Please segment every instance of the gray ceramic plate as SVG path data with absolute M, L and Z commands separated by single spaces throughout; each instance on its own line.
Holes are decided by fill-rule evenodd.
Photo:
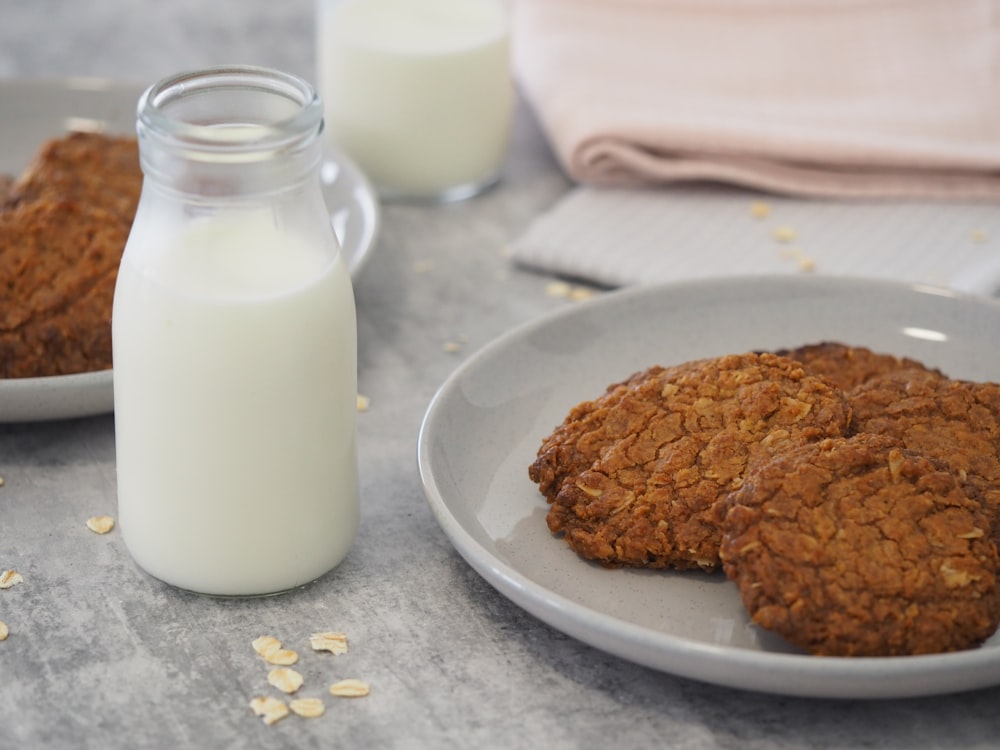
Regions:
M 693 358 L 835 340 L 917 358 L 956 377 L 1000 381 L 1000 301 L 885 282 L 815 277 L 762 277 L 650 287 L 609 294 L 507 334 L 473 356 L 446 381 L 429 406 L 419 435 L 418 462 L 427 499 L 443 530 L 467 562 L 512 601 L 554 627 L 593 646 L 656 669 L 727 686 L 799 696 L 858 698 L 906 697 L 966 690 L 1000 683 L 1000 634 L 979 649 L 953 654 L 888 658 L 816 658 L 798 652 L 750 624 L 734 587 L 721 575 L 602 569 L 581 560 L 545 528 L 546 505 L 526 473 L 540 443 L 576 403 L 598 396 L 606 386 L 650 365 L 678 363 Z
M 58 136 L 70 129 L 113 132 L 131 134 L 135 132 L 135 111 L 143 85 L 84 78 L 53 80 L 0 80 L 0 174 L 16 175 L 25 167 L 46 138 Z M 113 411 L 112 371 L 104 371 L 57 377 L 0 380 L 0 422 L 31 421 L 94 415 Z M 352 277 L 357 277 L 374 247 L 380 223 L 379 203 L 366 177 L 350 159 L 340 153 L 329 153 L 321 173 L 323 191 L 331 216 L 331 223 L 341 243 Z

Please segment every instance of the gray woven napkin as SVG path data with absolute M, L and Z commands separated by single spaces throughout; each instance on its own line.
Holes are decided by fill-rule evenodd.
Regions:
M 820 274 L 892 279 L 990 295 L 1000 292 L 1000 207 L 994 204 L 898 201 L 849 202 L 765 196 L 727 188 L 627 189 L 577 187 L 532 222 L 508 249 L 513 262 L 539 271 L 611 287 L 737 275 L 778 274 Z

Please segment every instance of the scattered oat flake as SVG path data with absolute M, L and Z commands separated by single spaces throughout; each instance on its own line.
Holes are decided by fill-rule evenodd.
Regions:
M 279 667 L 272 670 L 268 673 L 268 680 L 269 684 L 283 692 L 290 694 L 295 692 L 303 685 L 303 678 L 301 674 L 295 670 L 285 667 Z
M 256 715 L 262 717 L 265 724 L 271 725 L 284 718 L 288 715 L 289 711 L 288 706 L 282 701 L 273 697 L 256 697 L 249 702 L 250 707 Z
M 265 659 L 270 664 L 285 666 L 289 666 L 294 664 L 300 659 L 296 651 L 280 648 L 263 655 Z
M 111 516 L 103 515 L 105 516 L 97 516 L 89 518 L 86 522 L 87 527 L 92 531 L 101 535 L 106 534 L 114 528 L 115 522 Z
M 14 570 L 4 570 L 0 575 L 0 589 L 8 589 L 18 584 L 23 583 L 23 578 L 20 573 Z
M 567 283 L 563 281 L 552 281 L 546 287 L 546 292 L 547 296 L 567 298 L 571 290 L 571 286 Z
M 4 484 L 4 480 L 3 477 L 0 477 L 0 486 L 1 488 Z
M 781 251 L 781 256 L 795 261 L 800 271 L 807 272 L 815 271 L 817 265 L 816 260 L 806 255 L 799 247 L 796 247 Z
M 301 698 L 290 701 L 289 706 L 292 712 L 301 717 L 306 718 L 315 718 L 321 716 L 325 713 L 325 707 L 322 701 L 317 698 Z
M 368 411 L 370 405 L 370 401 L 369 397 L 359 394 L 357 396 L 357 411 L 362 412 Z
M 252 643 L 253 649 L 260 655 L 265 657 L 281 649 L 281 642 L 273 636 L 266 635 L 257 638 Z
M 803 253 L 801 249 L 795 248 L 793 255 L 799 269 L 804 272 L 810 272 L 816 269 L 816 261 L 812 258 Z
M 586 287 L 569 285 L 569 283 L 562 281 L 553 281 L 548 284 L 546 288 L 546 292 L 548 296 L 563 298 L 573 301 L 581 301 L 591 298 L 595 294 L 594 290 Z
M 460 343 L 452 341 L 449 341 L 444 344 L 443 348 L 445 352 L 450 353 L 455 353 L 460 352 L 462 347 Z
M 345 654 L 348 650 L 348 645 L 346 633 L 336 632 L 321 632 L 310 635 L 310 643 L 313 650 L 320 651 L 327 651 L 333 654 Z
M 9 634 L 9 628 L 4 621 L 0 621 L 0 641 L 6 640 Z
M 750 213 L 753 218 L 760 219 L 767 218 L 771 212 L 771 205 L 762 201 L 755 201 L 750 204 Z
M 363 697 L 369 695 L 370 691 L 370 687 L 368 683 L 358 679 L 344 679 L 332 684 L 329 689 L 329 692 L 336 697 Z
M 773 237 L 779 242 L 785 243 L 794 241 L 798 235 L 794 228 L 786 226 L 778 226 L 773 231 Z
M 976 229 L 971 232 L 970 237 L 973 242 L 977 243 L 981 243 L 986 242 L 989 238 L 989 233 L 982 229 Z

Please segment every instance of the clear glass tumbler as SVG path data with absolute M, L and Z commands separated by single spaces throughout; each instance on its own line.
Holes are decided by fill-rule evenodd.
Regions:
M 510 137 L 514 92 L 510 71 L 509 27 L 502 0 L 317 0 L 317 78 L 326 109 L 327 139 L 358 163 L 383 198 L 446 202 L 472 197 L 493 185 L 498 180 Z

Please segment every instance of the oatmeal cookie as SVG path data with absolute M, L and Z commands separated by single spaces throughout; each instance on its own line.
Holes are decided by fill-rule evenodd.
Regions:
M 111 309 L 117 270 L 138 203 L 142 182 L 136 138 L 88 133 L 72 133 L 45 142 L 27 169 L 0 195 L 0 379 L 60 375 L 111 368 Z
M 677 368 L 654 366 L 634 374 L 624 381 L 613 384 L 597 399 L 583 402 L 573 407 L 561 425 L 543 441 L 536 458 L 529 468 L 529 477 L 539 485 L 539 490 L 550 502 L 554 500 L 564 480 L 590 467 L 610 445 L 623 437 L 635 433 L 655 413 L 662 401 L 662 388 Z
M 71 201 L 31 201 L 0 213 L 0 377 L 13 378 L 76 373 L 111 368 L 111 309 L 118 264 L 130 228 L 124 220 L 105 210 Z
M 845 433 L 849 419 L 843 394 L 821 378 L 805 374 L 798 362 L 771 354 L 748 353 L 705 360 L 662 372 L 645 384 L 655 383 L 655 390 L 643 393 L 640 404 L 633 403 L 635 394 L 626 389 L 603 421 L 620 425 L 589 467 L 562 481 L 546 519 L 551 532 L 562 535 L 580 556 L 611 566 L 668 567 L 713 569 L 719 565 L 718 550 L 721 533 L 713 511 L 716 504 L 741 483 L 746 469 L 793 445 Z
M 880 376 L 848 392 L 848 399 L 853 411 L 852 430 L 894 436 L 908 448 L 946 461 L 977 487 L 991 515 L 1000 542 L 1000 384 L 928 377 L 920 371 L 901 371 Z
M 905 449 L 897 439 L 861 433 L 850 438 L 836 438 L 798 447 L 755 469 L 730 497 L 724 521 L 721 554 L 727 576 L 736 582 L 753 621 L 813 654 L 832 656 L 886 656 L 944 652 L 972 648 L 995 632 L 1000 615 L 997 581 L 998 559 L 988 517 L 972 489 L 944 462 Z
M 0 174 L 0 206 L 2 206 L 11 192 L 14 184 L 14 178 L 8 175 Z
M 109 211 L 131 223 L 137 207 L 142 184 L 137 141 L 135 137 L 83 132 L 70 132 L 63 136 L 45 141 L 23 173 L 18 176 L 8 193 L 7 202 L 12 205 L 41 200 L 72 200 Z
M 940 371 L 928 367 L 917 360 L 874 351 L 865 347 L 850 346 L 837 342 L 822 342 L 785 350 L 777 350 L 776 354 L 794 359 L 802 363 L 807 372 L 827 377 L 834 385 L 844 390 L 848 390 L 882 374 L 903 370 L 923 370 L 929 373 L 941 375 Z

